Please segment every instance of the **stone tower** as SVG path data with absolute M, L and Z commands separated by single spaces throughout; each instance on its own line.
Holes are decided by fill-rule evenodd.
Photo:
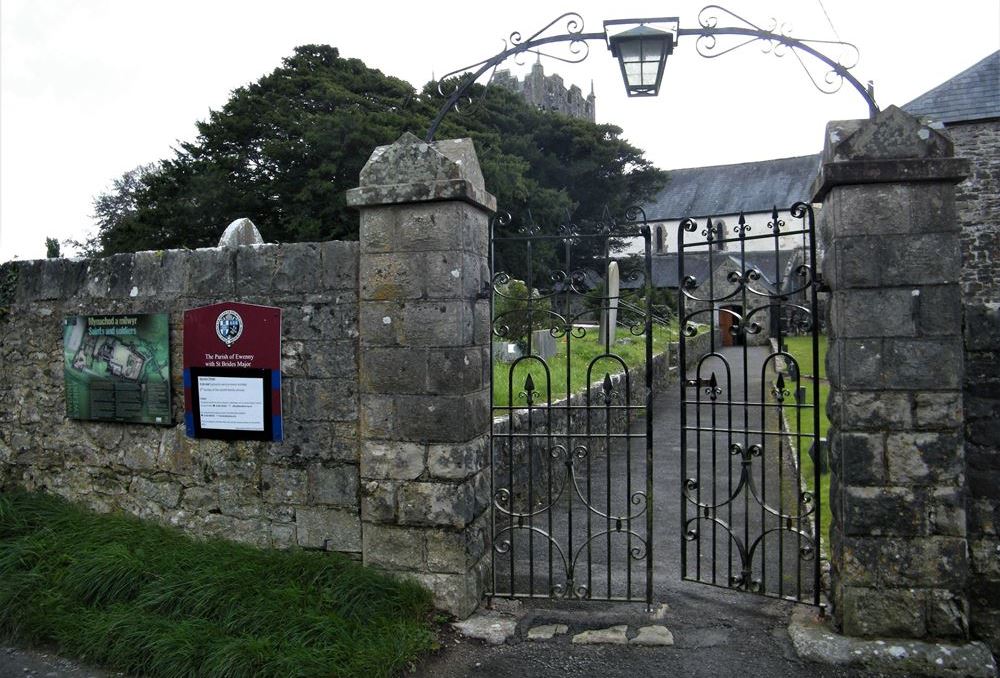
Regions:
M 512 75 L 509 70 L 498 70 L 494 77 L 494 83 L 521 96 L 529 103 L 542 110 L 553 111 L 573 117 L 595 122 L 595 96 L 592 83 L 590 94 L 584 97 L 580 88 L 574 84 L 567 89 L 561 76 L 557 74 L 546 76 L 540 62 L 536 62 L 523 81 Z

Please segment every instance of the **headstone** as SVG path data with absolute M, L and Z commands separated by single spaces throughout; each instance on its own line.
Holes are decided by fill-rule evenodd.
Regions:
M 619 269 L 617 262 L 613 261 L 608 265 L 605 308 L 602 314 L 602 324 L 599 339 L 601 344 L 613 345 L 615 341 L 615 330 L 617 322 L 617 313 L 620 290 Z
M 259 231 L 249 218 L 239 218 L 230 223 L 221 236 L 218 247 L 233 247 L 255 245 L 265 243 Z

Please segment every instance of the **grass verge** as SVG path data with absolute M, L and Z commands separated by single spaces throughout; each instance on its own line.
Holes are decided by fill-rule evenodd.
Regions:
M 559 338 L 557 353 L 544 361 L 548 367 L 548 375 L 538 360 L 527 360 L 519 362 L 511 371 L 511 364 L 493 360 L 493 402 L 499 406 L 507 406 L 511 397 L 513 406 L 526 406 L 526 399 L 523 395 L 527 376 L 531 375 L 535 389 L 540 395 L 536 397 L 535 403 L 547 402 L 549 393 L 548 380 L 551 380 L 551 401 L 555 402 L 580 391 L 587 385 L 587 370 L 592 360 L 605 353 L 603 344 L 598 341 L 598 329 L 589 327 L 583 337 Z M 634 374 L 631 370 L 645 364 L 645 336 L 632 335 L 627 329 L 620 328 L 611 352 L 622 359 L 629 368 L 632 378 L 644 378 L 641 374 Z M 653 355 L 665 351 L 668 343 L 677 339 L 676 327 L 667 327 L 656 325 L 653 329 Z M 591 373 L 591 383 L 602 380 L 606 373 L 616 374 L 622 371 L 620 363 L 613 359 L 606 358 L 597 361 Z M 567 390 L 567 350 L 571 351 L 569 371 L 570 378 Z M 513 379 L 509 381 L 512 371 Z
M 15 491 L 0 494 L 0 636 L 28 645 L 54 645 L 58 652 L 135 675 L 174 678 L 204 676 L 292 676 L 386 677 L 398 674 L 435 645 L 429 593 L 414 583 L 394 581 L 336 554 L 268 551 L 222 541 L 197 541 L 174 530 L 121 515 L 96 515 L 49 495 Z

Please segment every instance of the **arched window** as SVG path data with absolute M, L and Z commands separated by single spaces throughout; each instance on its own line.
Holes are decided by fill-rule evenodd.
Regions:
M 664 231 L 663 226 L 658 225 L 656 228 L 656 234 L 655 251 L 658 253 L 664 253 Z

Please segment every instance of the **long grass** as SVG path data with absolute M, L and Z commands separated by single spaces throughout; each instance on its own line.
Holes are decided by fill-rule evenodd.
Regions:
M 125 516 L 92 514 L 50 495 L 15 491 L 0 494 L 0 635 L 24 644 L 54 646 L 59 652 L 134 675 L 174 678 L 198 677 L 292 677 L 323 676 L 376 678 L 397 675 L 435 644 L 430 622 L 431 602 L 429 593 L 414 583 L 395 581 L 336 554 L 266 551 L 222 541 L 197 541 L 174 530 Z

